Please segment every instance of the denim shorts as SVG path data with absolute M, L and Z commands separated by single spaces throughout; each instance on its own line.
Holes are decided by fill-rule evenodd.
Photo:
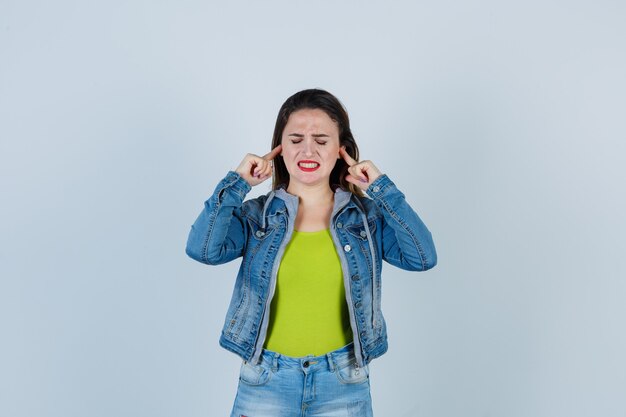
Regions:
M 321 356 L 309 356 L 297 358 L 285 356 L 265 349 L 257 366 L 244 361 L 241 366 L 239 383 L 231 417 L 373 417 L 372 412 L 368 366 L 362 367 L 357 366 L 352 343 L 344 347 Z

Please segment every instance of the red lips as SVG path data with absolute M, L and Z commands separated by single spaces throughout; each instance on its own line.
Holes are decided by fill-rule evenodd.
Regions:
M 318 162 L 310 160 L 300 160 L 302 161 L 298 161 L 298 165 L 299 169 L 305 172 L 312 172 L 316 170 L 321 166 Z

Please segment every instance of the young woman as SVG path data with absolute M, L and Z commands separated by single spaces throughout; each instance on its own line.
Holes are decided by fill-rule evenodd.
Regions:
M 190 258 L 214 266 L 243 256 L 219 344 L 242 357 L 240 380 L 231 417 L 355 416 L 372 417 L 368 363 L 387 351 L 386 325 L 380 307 L 382 259 L 405 270 L 424 271 L 436 265 L 437 257 L 430 232 L 391 180 L 370 161 L 359 161 L 358 148 L 351 132 L 347 113 L 337 98 L 323 90 L 312 89 L 299 92 L 288 98 L 279 111 L 270 152 L 263 156 L 247 154 L 236 170 L 229 172 L 219 183 L 191 228 L 186 250 Z M 244 202 L 247 192 L 273 175 L 273 190 L 267 194 Z

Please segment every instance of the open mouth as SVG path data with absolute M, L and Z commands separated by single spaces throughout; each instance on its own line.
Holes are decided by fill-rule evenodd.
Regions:
M 299 161 L 298 163 L 298 167 L 303 171 L 307 172 L 311 172 L 316 170 L 319 168 L 320 164 L 314 161 Z

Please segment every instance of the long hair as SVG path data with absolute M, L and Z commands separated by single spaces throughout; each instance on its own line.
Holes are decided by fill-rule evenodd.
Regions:
M 333 94 L 321 89 L 308 89 L 297 92 L 287 99 L 279 110 L 275 126 L 272 142 L 271 150 L 282 143 L 282 134 L 290 116 L 293 112 L 303 109 L 321 109 L 338 125 L 339 135 L 339 147 L 344 146 L 348 154 L 357 161 L 359 160 L 359 153 L 357 145 L 350 128 L 348 113 L 339 100 Z M 347 190 L 358 196 L 363 196 L 362 189 L 344 179 L 347 174 L 348 164 L 340 157 L 331 172 L 329 185 L 333 190 L 337 187 Z M 272 189 L 275 190 L 282 186 L 288 186 L 290 177 L 282 156 L 278 155 L 274 160 L 274 168 Z

